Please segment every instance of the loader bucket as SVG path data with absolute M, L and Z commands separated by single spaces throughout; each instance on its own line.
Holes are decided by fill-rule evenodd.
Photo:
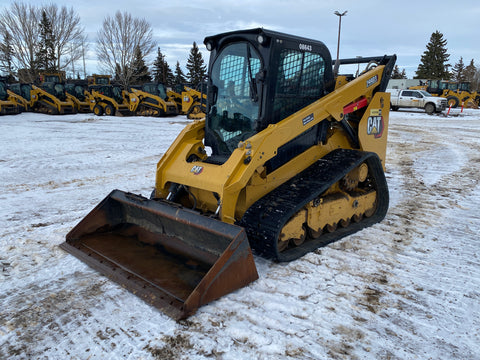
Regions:
M 77 225 L 67 234 L 65 242 L 59 246 L 77 257 L 176 320 L 185 318 L 193 314 L 198 307 L 244 286 L 257 279 L 258 275 L 245 231 L 242 227 L 225 223 L 199 214 L 168 202 L 147 199 L 141 196 L 114 190 Z

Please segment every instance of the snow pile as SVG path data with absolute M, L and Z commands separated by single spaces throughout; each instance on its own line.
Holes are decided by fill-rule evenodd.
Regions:
M 187 321 L 177 323 L 58 248 L 68 231 L 114 188 L 149 196 L 154 183 L 156 162 L 187 122 L 186 118 L 96 117 L 91 114 L 56 116 L 33 114 L 0 117 L 0 359 L 206 359 L 294 359 L 480 359 L 480 214 L 480 111 L 467 109 L 462 117 L 429 116 L 418 112 L 394 112 L 390 117 L 387 175 L 391 198 L 390 209 L 384 221 L 288 264 L 276 264 L 255 256 L 260 277 L 257 281 L 202 308 Z

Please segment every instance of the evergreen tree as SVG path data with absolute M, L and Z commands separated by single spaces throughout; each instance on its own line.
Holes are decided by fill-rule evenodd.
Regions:
M 39 24 L 39 28 L 40 40 L 36 53 L 35 60 L 37 69 L 51 72 L 56 71 L 56 61 L 57 59 L 55 51 L 55 38 L 53 34 L 52 25 L 48 18 L 45 10 L 43 10 L 41 20 Z
M 201 53 L 196 43 L 197 42 L 193 42 L 193 46 L 190 52 L 189 58 L 188 58 L 186 67 L 188 71 L 187 76 L 188 81 L 194 86 L 195 86 L 204 80 L 207 70 Z
M 400 73 L 400 71 L 397 65 L 396 64 L 392 73 L 391 79 L 405 79 L 407 78 L 406 73 L 404 68 Z
M 175 71 L 174 80 L 174 84 L 183 84 L 187 82 L 186 78 L 182 70 L 178 61 L 177 60 Z
M 464 73 L 465 81 L 473 82 L 475 77 L 476 72 L 477 74 L 477 69 L 474 64 L 474 60 L 472 59 L 469 65 L 465 67 Z
M 131 81 L 135 84 L 139 84 L 140 85 L 152 81 L 152 78 L 150 74 L 149 70 L 145 63 L 140 47 L 137 46 L 135 49 L 134 58 L 132 66 L 132 77 Z
M 458 63 L 456 63 L 452 69 L 452 79 L 457 82 L 465 81 L 465 65 L 461 56 L 460 59 Z
M 447 63 L 450 56 L 447 52 L 447 40 L 444 39 L 442 35 L 438 30 L 431 34 L 430 40 L 426 47 L 427 48 L 421 57 L 421 62 L 418 67 L 415 78 L 420 79 L 443 79 L 447 80 L 451 77 L 448 69 L 451 65 Z
M 157 57 L 153 64 L 153 73 L 155 81 L 162 83 L 166 86 L 171 86 L 174 82 L 174 77 L 173 73 L 165 59 L 165 56 L 161 52 L 160 47 L 157 50 Z
M 8 80 L 9 82 L 14 79 L 13 57 L 14 55 L 13 49 L 11 43 L 11 36 L 6 29 L 3 34 L 3 43 L 0 43 L 0 70 L 7 74 Z
M 167 79 L 165 85 L 170 87 L 174 85 L 175 83 L 175 76 L 169 65 L 166 62 L 167 74 Z

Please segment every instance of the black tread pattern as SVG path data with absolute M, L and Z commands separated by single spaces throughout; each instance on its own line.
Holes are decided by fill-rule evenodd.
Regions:
M 252 205 L 237 224 L 245 228 L 251 246 L 254 252 L 264 257 L 279 261 L 290 261 L 296 259 L 317 248 L 326 245 L 343 237 L 380 221 L 385 217 L 388 207 L 389 198 L 387 185 L 380 159 L 375 153 L 344 149 L 338 149 L 331 152 L 311 166 L 274 190 Z M 288 249 L 280 253 L 277 248 L 277 240 L 281 230 L 286 222 L 299 210 L 309 202 L 317 197 L 363 162 L 367 162 L 378 195 L 376 212 L 370 218 L 365 218 L 358 223 L 352 223 L 346 228 L 338 228 L 335 232 L 323 234 L 317 239 L 308 239 L 300 246 Z

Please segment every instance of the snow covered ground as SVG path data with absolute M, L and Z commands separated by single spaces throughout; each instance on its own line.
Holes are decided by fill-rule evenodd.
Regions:
M 202 308 L 189 320 L 177 323 L 60 249 L 66 233 L 114 188 L 149 196 L 154 182 L 156 162 L 186 123 L 185 117 L 163 119 L 143 117 L 96 117 L 92 114 L 56 116 L 29 114 L 0 117 L 0 359 L 422 359 L 480 359 L 480 110 L 469 110 L 459 117 L 429 116 L 419 112 L 394 112 L 390 118 L 387 173 L 391 199 L 390 209 L 384 221 L 288 264 L 277 264 L 255 256 L 259 280 Z

